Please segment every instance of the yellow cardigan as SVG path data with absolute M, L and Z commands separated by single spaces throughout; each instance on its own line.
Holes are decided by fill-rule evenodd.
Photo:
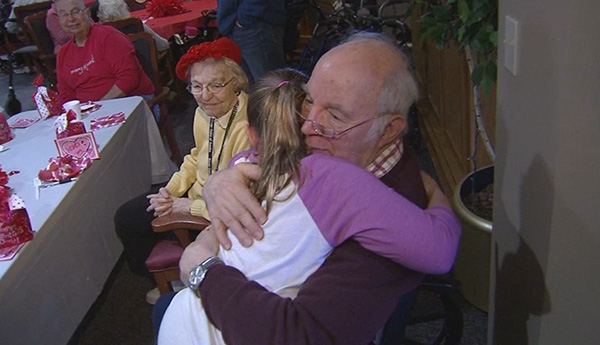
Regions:
M 194 132 L 195 146 L 189 154 L 185 156 L 179 171 L 172 176 L 165 188 L 174 196 L 181 197 L 187 192 L 187 196 L 193 201 L 190 211 L 192 215 L 210 218 L 206 209 L 206 204 L 202 198 L 202 190 L 209 176 L 208 169 L 209 126 L 210 118 L 199 106 L 195 112 L 194 125 Z M 215 122 L 214 131 L 212 166 L 214 174 L 218 165 L 220 169 L 225 169 L 233 156 L 239 152 L 250 148 L 250 142 L 246 135 L 247 115 L 247 107 L 248 95 L 242 91 L 238 97 L 239 104 L 237 112 L 227 136 L 222 152 L 220 164 L 218 161 L 225 130 L 233 109 Z

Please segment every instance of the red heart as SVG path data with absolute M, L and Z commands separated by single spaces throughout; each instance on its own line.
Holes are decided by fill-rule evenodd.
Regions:
M 92 146 L 90 138 L 77 138 L 70 140 L 68 139 L 61 141 L 62 151 L 74 157 L 79 158 L 83 158 L 86 154 L 89 148 Z

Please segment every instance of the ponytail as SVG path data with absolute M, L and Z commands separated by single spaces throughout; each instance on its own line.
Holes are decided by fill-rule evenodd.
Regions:
M 306 77 L 301 73 L 291 69 L 280 69 L 266 74 L 252 86 L 248 104 L 248 120 L 252 128 L 260 139 L 259 156 L 259 164 L 261 168 L 261 177 L 252 185 L 251 190 L 258 200 L 266 201 L 268 213 L 276 195 L 293 181 L 300 183 L 300 160 L 308 153 L 300 129 L 302 125 L 298 113 L 305 96 L 303 87 Z M 292 196 L 297 189 L 297 183 L 293 192 L 282 198 L 281 202 Z

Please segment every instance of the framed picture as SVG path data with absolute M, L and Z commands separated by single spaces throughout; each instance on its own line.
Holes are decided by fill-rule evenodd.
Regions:
M 66 137 L 54 140 L 58 151 L 59 156 L 63 157 L 66 156 L 70 156 L 81 159 L 87 157 L 91 159 L 99 159 L 100 157 L 96 141 L 92 131 L 80 134 Z

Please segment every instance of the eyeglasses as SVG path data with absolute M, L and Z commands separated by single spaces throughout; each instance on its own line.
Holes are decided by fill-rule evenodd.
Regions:
M 68 12 L 62 11 L 57 13 L 58 17 L 63 18 L 71 17 L 75 17 L 81 15 L 84 11 L 84 9 L 76 8 Z
M 359 123 L 355 124 L 348 128 L 339 132 L 328 126 L 322 124 L 314 120 L 309 119 L 305 117 L 299 112 L 297 112 L 298 116 L 304 121 L 309 121 L 311 124 L 315 133 L 327 138 L 338 138 L 355 128 L 369 122 L 374 120 L 386 114 L 380 114 Z
M 212 82 L 204 86 L 200 84 L 192 84 L 190 83 L 187 88 L 187 89 L 190 93 L 194 95 L 198 95 L 202 94 L 203 90 L 205 89 L 212 94 L 217 94 L 221 92 L 234 78 L 232 77 L 230 80 L 224 83 L 220 83 Z

